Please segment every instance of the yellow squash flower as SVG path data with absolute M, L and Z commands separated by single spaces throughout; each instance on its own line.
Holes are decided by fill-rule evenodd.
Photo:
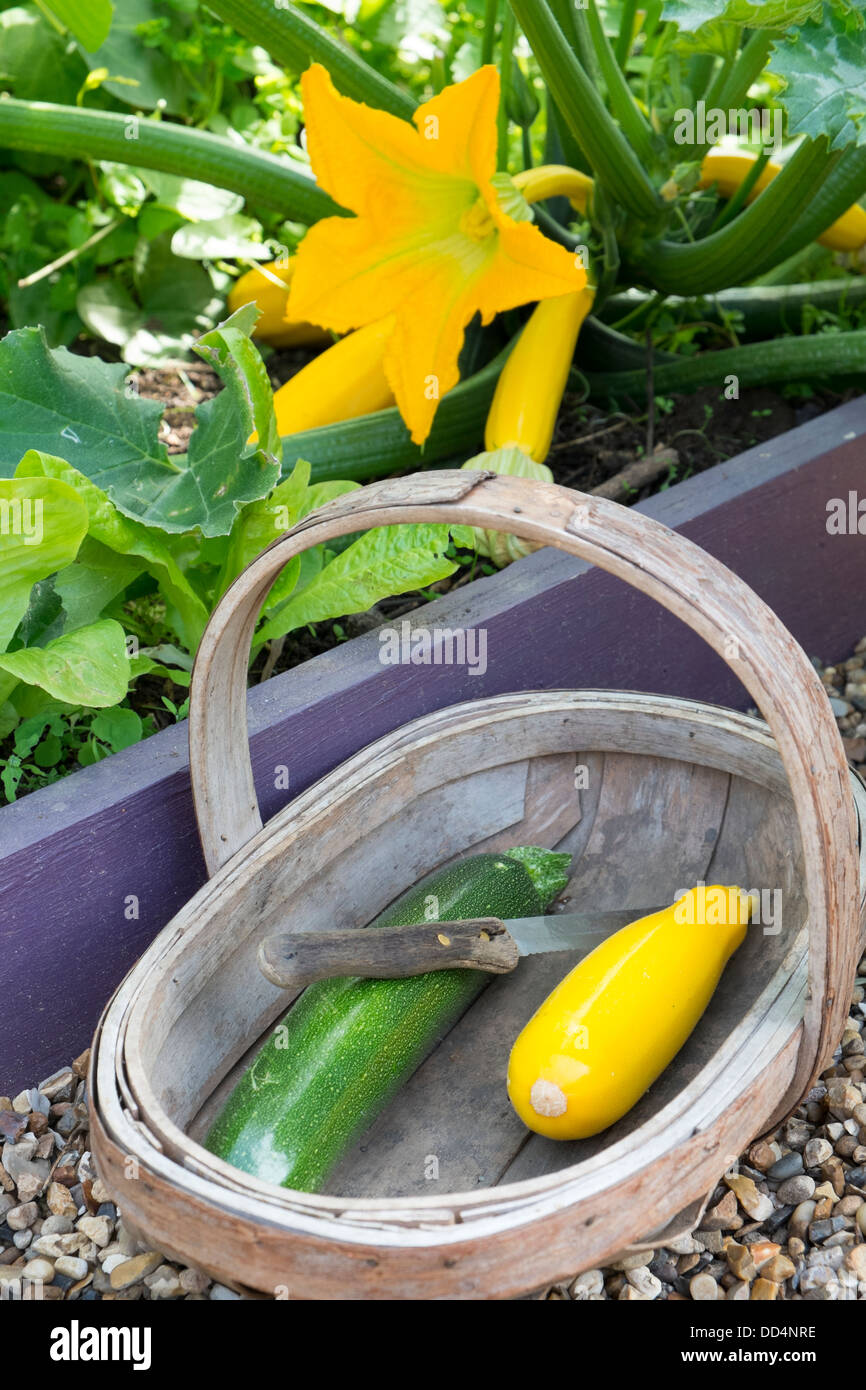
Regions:
M 304 73 L 302 83 L 309 155 L 319 184 L 356 217 L 328 217 L 311 228 L 300 245 L 288 306 L 289 316 L 344 333 L 394 314 L 394 324 L 385 353 L 385 372 L 415 444 L 423 443 L 430 431 L 439 399 L 458 382 L 457 362 L 466 326 L 478 311 L 486 324 L 504 310 L 582 289 L 587 275 L 579 259 L 544 236 L 532 223 L 529 208 L 509 178 L 496 172 L 496 117 L 499 99 L 499 73 L 487 65 L 460 84 L 450 86 L 415 111 L 413 124 L 338 94 L 322 65 L 314 65 Z

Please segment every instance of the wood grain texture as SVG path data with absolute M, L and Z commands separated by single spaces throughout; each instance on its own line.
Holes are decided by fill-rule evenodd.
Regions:
M 804 868 L 810 907 L 809 988 L 802 1043 L 791 1101 L 793 1105 L 831 1054 L 848 1006 L 847 992 L 854 973 L 859 925 L 859 898 L 855 819 L 842 740 L 815 668 L 773 611 L 733 573 L 687 539 L 643 515 L 602 499 L 527 479 L 443 471 L 373 484 L 337 499 L 305 519 L 253 561 L 222 598 L 207 627 L 196 658 L 190 702 L 190 746 L 193 793 L 206 864 L 212 874 L 255 836 L 262 826 L 249 751 L 246 718 L 247 661 L 255 625 L 269 589 L 286 564 L 309 547 L 363 529 L 405 522 L 458 523 L 508 532 L 539 545 L 553 545 L 601 567 L 661 604 L 695 631 L 732 668 L 753 697 L 773 732 L 789 779 L 804 847 Z
M 745 708 L 750 699 L 732 672 L 672 615 L 611 576 L 559 551 L 545 549 L 492 578 L 477 581 L 424 608 L 424 622 L 444 626 L 484 627 L 488 635 L 488 669 L 481 678 L 458 668 L 383 667 L 376 633 L 354 640 L 250 691 L 249 723 L 256 784 L 266 818 L 362 746 L 413 718 L 454 701 L 525 688 L 587 687 L 645 689 Z M 0 811 L 0 940 L 7 993 L 21 1006 L 0 1011 L 0 1091 L 12 1095 L 85 1048 L 106 998 L 145 947 L 205 878 L 190 796 L 186 728 L 183 723 Z M 860 536 L 827 537 L 827 501 L 862 487 L 862 443 L 866 428 L 866 402 L 862 398 L 641 503 L 638 510 L 679 529 L 742 576 L 773 608 L 809 653 L 833 662 L 844 657 L 863 633 L 863 550 Z M 288 791 L 274 771 L 283 765 L 291 774 Z
M 801 1035 L 807 974 L 806 904 L 801 882 L 784 855 L 796 834 L 793 807 L 778 749 L 764 724 L 729 711 L 659 697 L 569 691 L 504 696 L 434 712 L 355 755 L 275 817 L 197 893 L 130 973 L 105 1015 L 93 1056 L 94 1148 L 115 1197 L 152 1242 L 225 1278 L 299 1297 L 489 1298 L 515 1294 L 599 1262 L 703 1200 L 713 1183 L 790 1092 Z M 305 929 L 354 864 L 353 894 L 338 901 L 344 927 L 360 926 L 430 864 L 424 798 L 438 798 L 441 826 L 451 823 L 442 811 L 465 779 L 516 779 L 526 814 L 551 813 L 546 781 L 573 798 L 572 749 L 592 772 L 566 841 L 582 832 L 581 857 L 611 817 L 614 845 L 621 844 L 620 821 L 631 814 L 637 834 L 654 824 L 656 841 L 642 840 L 644 857 L 667 861 L 669 874 L 710 872 L 715 856 L 734 876 L 792 884 L 783 934 L 750 933 L 685 1050 L 625 1122 L 584 1147 L 528 1142 L 503 1093 L 504 1040 L 548 990 L 553 957 L 524 961 L 512 975 L 497 978 L 422 1066 L 402 1094 L 373 1127 L 326 1194 L 303 1194 L 272 1187 L 231 1168 L 198 1146 L 202 1117 L 233 1062 L 255 1045 L 285 1004 L 254 965 L 257 943 L 289 905 L 298 929 Z M 451 857 L 459 843 L 442 832 L 433 851 Z M 139 1181 L 125 1179 L 121 1154 L 139 1160 Z M 662 803 L 647 817 L 646 788 L 652 783 Z M 580 907 L 581 862 L 577 862 L 570 889 Z M 378 857 L 373 874 L 362 873 L 365 848 Z M 699 816 L 712 835 L 684 834 Z M 510 808 L 507 821 L 517 839 L 523 827 Z M 557 834 L 575 815 L 547 821 Z M 684 862 L 680 834 L 691 848 Z

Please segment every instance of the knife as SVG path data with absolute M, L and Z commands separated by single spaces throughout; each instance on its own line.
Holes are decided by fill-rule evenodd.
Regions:
M 280 932 L 266 938 L 258 948 L 258 967 L 272 983 L 284 989 L 299 989 L 319 979 L 354 975 L 373 978 L 405 978 L 435 970 L 461 968 L 504 974 L 513 970 L 521 957 L 538 953 L 589 950 L 623 926 L 665 909 L 658 907 L 588 911 L 504 920 L 492 916 L 458 921 L 431 921 L 387 928 L 309 933 Z

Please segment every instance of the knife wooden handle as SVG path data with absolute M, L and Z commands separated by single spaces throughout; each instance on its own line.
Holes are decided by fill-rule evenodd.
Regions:
M 514 969 L 519 959 L 518 946 L 499 918 L 482 918 L 459 921 L 418 923 L 399 927 L 314 933 L 277 933 L 266 938 L 259 946 L 258 963 L 263 975 L 282 989 L 299 989 L 319 979 L 355 975 L 374 978 L 405 978 L 436 970 L 462 968 L 504 974 Z

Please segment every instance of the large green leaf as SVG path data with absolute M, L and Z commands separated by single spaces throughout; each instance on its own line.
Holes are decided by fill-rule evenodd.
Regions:
M 866 142 L 866 66 L 864 62 L 866 31 L 850 25 L 845 18 L 827 7 L 822 22 L 805 25 L 778 45 L 769 63 L 770 70 L 786 83 L 780 100 L 788 112 L 788 132 L 816 138 L 827 134 L 834 149 Z
M 294 595 L 256 634 L 257 645 L 305 625 L 364 611 L 383 598 L 422 588 L 452 574 L 458 566 L 445 555 L 449 539 L 448 526 L 419 524 L 381 527 L 366 532 L 333 559 L 304 588 Z
M 126 636 L 121 625 L 112 619 L 104 619 L 59 637 L 45 647 L 26 649 L 0 656 L 0 668 L 18 680 L 40 688 L 54 698 L 69 704 L 100 708 L 117 704 L 126 695 L 130 676 L 130 664 L 126 649 Z
M 73 561 L 86 534 L 88 522 L 87 510 L 79 496 L 66 482 L 44 478 L 0 480 L 0 651 L 5 650 L 29 605 L 31 589 L 36 582 L 62 569 Z
M 70 631 L 97 621 L 108 604 L 124 592 L 128 587 L 145 569 L 145 565 L 136 558 L 115 552 L 88 535 L 81 545 L 75 561 L 55 577 L 54 589 L 62 604 L 63 631 Z
M 17 474 L 18 478 L 54 478 L 73 489 L 86 511 L 89 538 L 119 555 L 136 557 L 142 561 L 142 565 L 157 581 L 177 611 L 182 629 L 178 634 L 190 649 L 194 651 L 208 618 L 207 609 L 190 584 L 159 532 L 123 515 L 100 488 L 62 459 L 32 450 L 21 460 Z
M 240 194 L 192 179 L 142 168 L 135 171 L 152 193 L 156 201 L 161 207 L 170 208 L 191 221 L 210 220 L 235 214 L 243 208 L 244 200 Z
M 184 111 L 188 85 L 181 67 L 159 48 L 142 43 L 137 31 L 139 25 L 160 22 L 161 0 L 120 0 L 106 38 L 88 58 L 90 68 L 105 68 L 110 76 L 101 85 L 119 100 L 140 110 L 151 110 L 160 104 L 169 113 L 180 114 Z
M 718 20 L 751 28 L 764 28 L 772 30 L 784 30 L 821 14 L 824 0 L 665 0 L 663 7 L 663 18 L 677 23 L 681 30 L 693 32 L 706 23 Z
M 31 448 L 68 459 L 86 475 L 115 494 L 151 495 L 156 487 L 166 489 L 180 471 L 157 440 L 162 408 L 158 402 L 142 399 L 124 389 L 127 367 L 57 349 L 50 350 L 40 328 L 26 328 L 10 332 L 0 343 L 0 476 L 12 477 L 23 454 Z
M 196 409 L 197 424 L 186 460 L 171 459 L 157 438 L 162 406 L 124 388 L 126 367 L 49 348 L 40 329 L 19 329 L 0 341 L 0 476 L 12 476 L 22 455 L 30 448 L 65 460 L 101 489 L 124 515 L 173 533 L 200 528 L 208 537 L 227 534 L 241 505 L 266 495 L 279 477 L 280 446 L 273 413 L 273 397 L 262 360 L 247 335 L 256 317 L 255 306 L 247 306 L 224 325 L 200 339 L 197 350 L 225 378 L 226 389 Z M 255 431 L 264 444 L 247 443 Z
M 87 0 L 82 5 L 81 0 L 41 0 L 42 7 L 51 12 L 55 17 L 89 53 L 94 53 L 107 40 L 111 27 L 114 8 L 110 0 Z M 123 0 L 125 5 L 129 0 Z
M 193 346 L 196 332 L 210 331 L 224 311 L 223 299 L 215 294 L 210 278 L 202 267 L 182 260 L 171 254 L 168 237 L 137 247 L 135 266 L 139 303 L 117 279 L 92 281 L 81 289 L 77 297 L 77 309 L 85 325 L 97 336 L 120 347 L 125 361 L 132 365 L 145 366 L 181 356 Z
M 310 486 L 311 464 L 299 459 L 289 477 L 275 488 L 267 498 L 251 503 L 243 509 L 232 531 L 219 586 L 221 593 L 252 560 L 281 534 L 317 507 L 334 498 L 359 487 L 356 482 L 335 480 Z M 301 566 L 296 557 L 286 568 L 274 584 L 264 608 L 270 607 L 289 596 L 298 582 Z
M 86 73 L 84 65 L 66 55 L 64 40 L 44 15 L 29 4 L 1 10 L 0 15 L 0 86 L 20 98 L 30 100 L 50 99 L 73 102 Z

